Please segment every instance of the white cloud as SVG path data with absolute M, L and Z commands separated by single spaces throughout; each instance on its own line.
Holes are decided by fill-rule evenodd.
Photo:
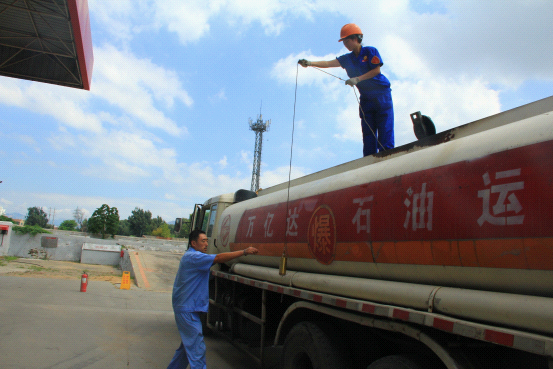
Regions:
M 303 176 L 307 174 L 305 168 L 293 166 L 290 173 L 290 166 L 282 166 L 272 170 L 266 170 L 261 173 L 260 184 L 260 188 L 267 188 L 281 183 L 288 182 L 289 176 L 292 180 Z
M 106 25 L 103 30 L 110 33 L 111 37 L 116 40 L 128 41 L 132 39 L 136 33 L 140 31 L 144 26 L 140 18 L 150 13 L 148 1 L 142 0 L 119 0 L 108 3 L 102 0 L 88 0 L 90 16 L 102 24 Z
M 105 25 L 107 30 L 118 40 L 128 42 L 137 34 L 147 30 L 165 28 L 169 31 L 176 33 L 181 43 L 185 45 L 191 42 L 195 42 L 209 34 L 211 27 L 210 22 L 214 17 L 224 14 L 226 21 L 231 25 L 237 27 L 248 26 L 254 23 L 259 23 L 268 35 L 278 35 L 287 25 L 287 18 L 291 16 L 302 17 L 312 21 L 314 10 L 319 11 L 317 2 L 298 2 L 294 0 L 190 0 L 184 2 L 176 0 L 119 0 L 112 5 L 106 6 L 104 2 L 96 0 L 90 0 L 89 4 L 92 14 L 97 20 Z M 327 10 L 332 11 L 337 7 L 332 1 L 328 2 L 322 1 L 321 11 Z
M 298 145 L 293 148 L 293 153 L 292 162 L 295 163 L 294 158 L 301 158 L 302 162 L 304 160 L 313 161 L 317 163 L 323 163 L 336 158 L 336 154 L 327 146 L 316 146 L 305 148 L 302 146 Z M 307 168 L 301 168 L 301 170 L 307 174 Z M 289 150 L 286 155 L 289 161 Z M 317 137 L 313 139 L 320 141 Z
M 410 118 L 411 113 L 418 111 L 432 119 L 436 127 L 437 133 L 500 112 L 499 92 L 489 88 L 486 83 L 478 80 L 471 80 L 447 81 L 435 79 L 415 82 L 395 82 L 393 91 L 396 139 L 396 146 L 416 140 L 414 135 Z
M 165 195 L 165 199 L 173 201 L 177 200 L 177 198 L 174 194 L 166 193 Z
M 520 0 L 505 2 L 500 0 L 478 1 L 437 0 L 432 2 L 422 14 L 414 10 L 421 5 L 407 0 L 374 0 L 368 3 L 364 0 L 314 0 L 299 3 L 293 0 L 189 0 L 185 2 L 174 0 L 119 0 L 108 5 L 98 0 L 89 0 L 92 15 L 119 39 L 128 40 L 140 32 L 154 28 L 165 28 L 176 33 L 183 44 L 198 41 L 209 33 L 213 18 L 224 15 L 223 19 L 236 28 L 258 22 L 268 34 L 277 35 L 288 26 L 290 17 L 313 20 L 317 14 L 325 13 L 339 15 L 358 24 L 365 33 L 365 44 L 377 46 L 387 64 L 392 61 L 388 48 L 387 37 L 401 37 L 411 49 L 418 50 L 420 59 L 431 71 L 457 75 L 465 71 L 469 77 L 485 75 L 491 83 L 496 83 L 513 88 L 526 79 L 553 78 L 553 72 L 549 66 L 553 51 L 553 43 L 548 42 L 553 35 L 552 29 L 544 26 L 548 24 L 551 11 L 549 2 L 537 0 L 532 1 Z M 368 13 L 379 15 L 367 18 Z
M 180 127 L 171 119 L 166 116 L 165 110 L 171 110 L 177 100 L 187 106 L 193 105 L 193 100 L 183 88 L 176 72 L 162 68 L 147 59 L 140 59 L 128 52 L 123 52 L 110 45 L 94 49 L 95 57 L 94 76 L 90 92 L 55 85 L 17 80 L 3 77 L 0 86 L 0 103 L 15 106 L 52 117 L 65 126 L 94 133 L 105 133 L 103 122 L 127 126 L 142 125 L 154 129 L 158 129 L 175 136 L 188 133 L 186 127 Z M 117 117 L 112 114 L 92 107 L 93 96 L 103 103 L 114 105 L 121 109 L 123 116 Z M 129 121 L 127 117 L 131 117 L 134 121 Z
M 179 200 L 192 204 L 199 199 L 206 199 L 216 195 L 234 192 L 238 189 L 250 187 L 251 178 L 243 177 L 238 173 L 234 176 L 232 176 L 215 171 L 209 164 L 203 163 L 193 163 L 189 165 L 185 164 L 179 164 L 179 176 L 172 179 L 179 185 L 175 188 L 173 185 L 172 191 Z
M 225 94 L 225 90 L 223 87 L 215 96 L 217 99 L 222 100 L 227 100 L 226 93 Z
M 286 17 L 292 15 L 300 15 L 311 19 L 311 14 L 314 7 L 312 3 L 299 2 L 291 0 L 245 0 L 233 1 L 227 0 L 225 6 L 224 11 L 228 12 L 230 16 L 242 21 L 242 23 L 247 25 L 258 21 L 264 29 L 266 34 L 277 35 L 287 26 Z
M 24 143 L 30 146 L 38 153 L 42 152 L 36 141 L 32 136 L 26 135 L 19 135 L 19 139 Z
M 141 177 L 149 177 L 150 173 L 143 168 L 135 165 L 131 165 L 123 161 L 111 162 L 109 165 L 99 165 L 91 164 L 80 172 L 84 175 L 112 181 L 123 182 L 134 182 Z
M 197 40 L 209 32 L 210 26 L 208 22 L 210 17 L 217 12 L 219 6 L 218 1 L 188 1 L 184 2 L 178 1 L 166 1 L 162 0 L 153 2 L 154 18 L 158 27 L 165 26 L 168 30 L 177 34 L 182 44 L 186 44 Z
M 148 177 L 152 175 L 148 168 L 160 170 L 164 179 L 172 179 L 177 167 L 175 149 L 158 147 L 152 138 L 147 138 L 144 133 L 138 132 L 119 131 L 115 130 L 103 135 L 87 136 L 82 135 L 78 138 L 83 155 L 101 160 L 102 165 L 92 164 L 83 171 L 84 174 L 101 178 L 108 177 L 113 180 L 126 181 L 134 181 L 139 178 Z
M 240 156 L 241 157 L 240 161 L 241 163 L 251 165 L 253 162 L 253 156 L 251 152 L 246 151 L 242 150 Z
M 340 54 L 329 54 L 322 56 L 315 56 L 309 51 L 293 54 L 277 61 L 273 66 L 271 73 L 271 77 L 280 83 L 295 84 L 297 75 L 297 82 L 299 86 L 315 86 L 324 90 L 330 98 L 340 89 L 343 88 L 344 81 L 339 79 L 347 79 L 346 71 L 341 68 L 326 68 L 316 69 L 312 67 L 303 68 L 297 64 L 298 59 L 317 60 L 333 60 Z
M 12 205 L 13 203 L 13 202 L 8 200 L 4 198 L 0 198 L 0 202 L 5 205 Z
M 213 104 L 223 101 L 229 100 L 228 99 L 226 95 L 225 88 L 223 87 L 217 93 L 213 95 L 208 97 L 208 100 Z
M 163 196 L 166 200 L 177 201 L 182 204 L 191 204 L 198 199 L 206 198 L 222 193 L 233 192 L 240 188 L 249 188 L 251 178 L 242 176 L 239 171 L 233 176 L 220 173 L 228 164 L 228 160 L 226 156 L 216 163 L 219 169 L 214 170 L 210 164 L 197 162 L 189 164 L 179 162 L 174 148 L 163 147 L 164 143 L 147 136 L 143 133 L 113 130 L 102 135 L 80 135 L 72 140 L 76 142 L 83 155 L 93 159 L 81 172 L 85 175 L 99 178 L 110 181 L 135 183 L 147 180 L 160 190 L 165 191 Z M 70 151 L 74 148 L 65 148 Z M 242 153 L 247 156 L 247 152 Z
M 478 73 L 486 76 L 491 82 L 513 87 L 518 85 L 526 79 L 546 78 L 553 81 L 553 72 L 550 67 L 550 61 L 553 56 L 553 45 L 549 41 L 553 36 L 552 28 L 547 26 L 550 22 L 551 2 L 538 0 L 530 1 L 519 0 L 507 2 L 496 0 L 482 2 L 473 0 L 460 2 L 449 0 L 444 2 L 448 9 L 448 27 L 444 39 L 451 43 L 444 46 L 452 52 L 444 53 L 437 61 L 440 68 L 450 65 L 456 68 L 466 68 L 468 61 Z M 470 50 L 470 57 L 467 62 L 465 51 Z
M 349 98 L 349 101 L 345 103 L 343 108 L 339 110 L 339 111 L 336 117 L 337 125 L 337 129 L 338 133 L 335 134 L 334 137 L 342 141 L 348 141 L 361 142 L 362 138 L 359 114 L 359 108 L 357 102 Z
M 370 4 L 378 9 L 379 16 L 368 19 L 360 13 L 352 18 L 365 32 L 365 44 L 375 46 L 379 49 L 384 61 L 384 70 L 392 70 L 397 76 L 402 78 L 415 72 L 421 68 L 441 78 L 456 78 L 462 76 L 468 79 L 480 79 L 483 75 L 489 83 L 499 85 L 503 88 L 517 88 L 524 80 L 546 78 L 553 81 L 553 72 L 549 66 L 549 62 L 553 56 L 553 43 L 547 42 L 553 35 L 553 31 L 547 27 L 551 6 L 547 1 L 526 1 L 520 0 L 507 2 L 496 0 L 482 2 L 474 0 L 466 1 L 443 0 L 434 2 L 438 11 L 434 13 L 419 14 L 413 11 L 411 2 L 403 0 L 393 2 L 382 0 Z M 404 40 L 400 47 L 394 40 Z
M 187 92 L 183 89 L 176 73 L 156 65 L 147 59 L 139 59 L 129 52 L 121 51 L 110 45 L 106 45 L 95 49 L 95 63 L 94 78 L 91 91 L 95 96 L 119 107 L 125 114 L 138 119 L 147 127 L 159 129 L 176 136 L 187 132 L 186 128 L 177 126 L 175 122 L 165 116 L 164 112 L 155 104 L 162 103 L 166 109 L 172 108 L 176 99 L 190 107 L 194 102 Z
M 51 116 L 60 122 L 70 127 L 91 132 L 101 132 L 102 128 L 101 120 L 94 114 L 89 113 L 84 110 L 88 96 L 88 92 L 55 85 L 25 81 L 1 77 L 3 82 L 0 85 L 0 102 L 9 105 L 29 110 L 37 113 Z

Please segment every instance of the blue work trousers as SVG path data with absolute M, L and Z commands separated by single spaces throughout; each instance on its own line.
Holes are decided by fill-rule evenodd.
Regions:
M 359 113 L 361 120 L 363 139 L 363 156 L 367 156 L 382 151 L 394 148 L 394 119 L 393 104 L 390 91 L 374 97 L 368 97 L 361 96 L 360 103 Z
M 181 339 L 181 343 L 167 369 L 186 369 L 189 363 L 191 369 L 206 369 L 206 347 L 204 342 L 199 312 L 175 312 L 175 318 L 177 326 Z

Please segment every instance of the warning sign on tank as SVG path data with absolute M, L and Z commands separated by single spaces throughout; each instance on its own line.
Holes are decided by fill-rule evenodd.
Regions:
M 315 258 L 321 263 L 327 265 L 332 263 L 335 257 L 336 245 L 336 230 L 335 219 L 331 209 L 325 205 L 320 205 L 314 212 L 310 220 L 308 230 L 308 247 Z

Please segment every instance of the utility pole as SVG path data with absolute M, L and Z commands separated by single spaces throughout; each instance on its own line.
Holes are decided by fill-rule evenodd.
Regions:
M 254 131 L 256 135 L 255 140 L 255 144 L 253 164 L 252 178 L 251 185 L 251 191 L 257 192 L 259 188 L 260 170 L 261 158 L 262 150 L 263 132 L 268 131 L 271 122 L 270 120 L 263 122 L 261 111 L 260 107 L 260 113 L 255 123 L 250 117 L 249 124 L 250 130 Z

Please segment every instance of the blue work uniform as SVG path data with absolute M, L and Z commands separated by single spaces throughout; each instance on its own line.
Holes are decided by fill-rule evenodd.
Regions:
M 199 313 L 208 311 L 209 303 L 209 278 L 210 268 L 213 264 L 216 255 L 201 253 L 190 246 L 181 259 L 179 267 L 174 283 L 172 297 L 172 303 L 176 322 L 181 339 L 181 343 L 167 369 L 186 368 L 189 363 L 192 369 L 206 369 L 206 347 L 203 338 L 202 326 Z
M 363 156 L 371 155 L 380 151 L 390 149 L 394 147 L 394 121 L 393 104 L 391 94 L 390 81 L 381 73 L 374 77 L 360 82 L 356 86 L 360 93 L 360 105 L 359 112 L 361 120 L 364 147 L 363 148 Z M 345 69 L 350 78 L 358 77 L 383 64 L 383 62 L 377 49 L 373 47 L 362 47 L 358 56 L 352 52 L 341 56 L 336 59 L 340 62 L 341 67 Z

